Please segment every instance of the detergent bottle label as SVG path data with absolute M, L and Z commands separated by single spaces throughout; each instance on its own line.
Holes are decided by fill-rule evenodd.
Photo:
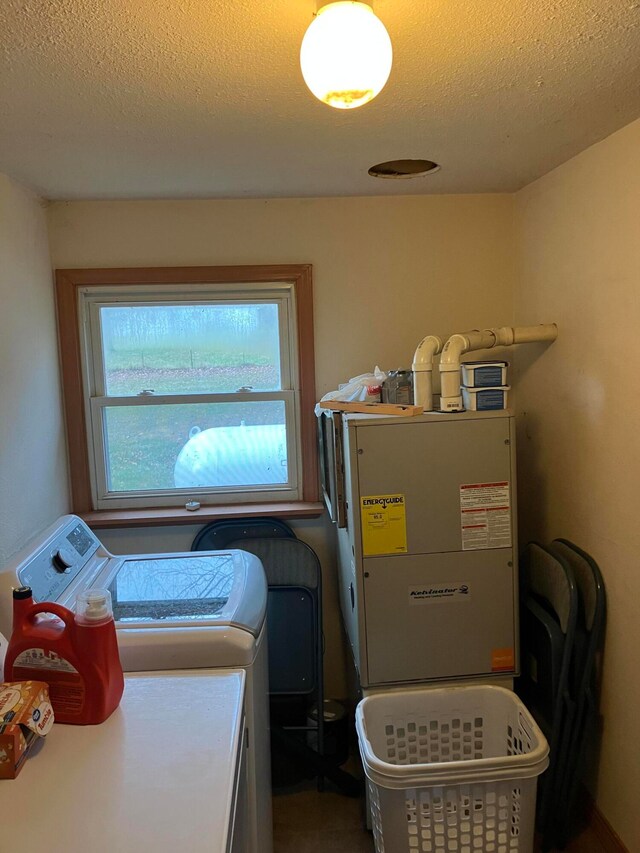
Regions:
M 67 715 L 72 716 L 78 715 L 82 712 L 85 702 L 85 684 L 78 671 L 69 661 L 52 651 L 41 648 L 27 648 L 17 655 L 13 664 L 14 679 L 23 679 L 44 680 L 49 686 L 49 692 L 51 703 L 57 716 Z
M 66 672 L 77 673 L 77 670 L 70 662 L 51 651 L 46 651 L 41 648 L 31 648 L 23 651 L 14 659 L 14 667 L 20 666 L 32 669 L 43 669 L 52 670 L 58 672 Z

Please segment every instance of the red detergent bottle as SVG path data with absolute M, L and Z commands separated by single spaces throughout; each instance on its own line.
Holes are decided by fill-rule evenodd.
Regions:
M 103 589 L 91 589 L 79 594 L 76 601 L 76 613 L 58 604 L 48 602 L 34 603 L 30 587 L 21 587 L 13 591 L 13 629 L 5 660 L 5 681 L 39 680 L 47 682 L 56 722 L 83 725 L 97 724 L 106 720 L 119 704 L 124 688 L 124 679 L 118 649 L 110 592 Z M 51 614 L 56 619 L 44 618 L 42 614 Z

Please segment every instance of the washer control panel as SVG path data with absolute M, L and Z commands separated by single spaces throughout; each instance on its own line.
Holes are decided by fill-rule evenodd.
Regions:
M 34 600 L 39 602 L 44 601 L 57 601 L 68 586 L 80 573 L 99 547 L 100 542 L 80 519 L 74 519 L 57 534 L 55 538 L 36 551 L 27 564 L 20 569 L 19 576 L 21 584 L 32 588 Z

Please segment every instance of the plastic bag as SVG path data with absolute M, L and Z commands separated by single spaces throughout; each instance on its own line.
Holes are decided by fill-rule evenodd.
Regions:
M 338 390 L 332 391 L 324 395 L 320 402 L 332 400 L 344 402 L 380 402 L 382 385 L 387 377 L 386 373 L 376 366 L 373 373 L 363 374 L 352 378 Z M 314 414 L 319 417 L 323 411 L 317 403 Z

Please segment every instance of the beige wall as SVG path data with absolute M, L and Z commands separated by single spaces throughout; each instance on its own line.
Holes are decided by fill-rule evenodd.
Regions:
M 72 202 L 52 204 L 49 213 L 52 254 L 55 267 L 313 263 L 317 390 L 322 394 L 350 376 L 373 369 L 375 362 L 387 368 L 409 365 L 417 342 L 427 333 L 445 334 L 475 325 L 511 322 L 513 269 L 511 243 L 513 199 L 505 195 L 324 199 L 118 202 Z
M 604 572 L 608 597 L 608 621 L 603 694 L 604 734 L 597 792 L 598 805 L 631 850 L 640 850 L 640 822 L 637 799 L 640 788 L 640 739 L 636 733 L 640 702 L 640 618 L 640 527 L 638 523 L 638 484 L 640 480 L 640 399 L 638 391 L 640 292 L 640 120 L 603 141 L 517 194 L 521 266 L 516 295 L 516 322 L 557 321 L 561 333 L 556 343 L 546 350 L 522 351 L 518 358 L 517 405 L 520 416 L 519 455 L 520 509 L 523 542 L 532 537 L 546 541 L 558 536 L 569 538 L 593 554 Z
M 7 560 L 30 539 L 68 510 L 66 454 L 62 419 L 52 279 L 44 208 L 39 199 L 4 175 L 0 175 L 0 564 Z
M 410 365 L 415 346 L 426 333 L 448 334 L 463 327 L 508 323 L 512 321 L 513 255 L 513 198 L 504 195 L 384 198 L 54 203 L 49 209 L 50 237 L 54 267 L 137 266 L 290 263 L 313 263 L 317 390 L 319 396 L 351 376 L 373 369 L 375 364 L 388 368 Z M 346 696 L 345 660 L 337 598 L 333 536 L 325 519 L 295 524 L 297 532 L 320 553 L 324 569 L 327 689 L 330 696 Z M 186 548 L 193 538 L 195 528 L 173 528 L 161 532 L 157 530 L 104 532 L 105 542 L 117 552 Z

